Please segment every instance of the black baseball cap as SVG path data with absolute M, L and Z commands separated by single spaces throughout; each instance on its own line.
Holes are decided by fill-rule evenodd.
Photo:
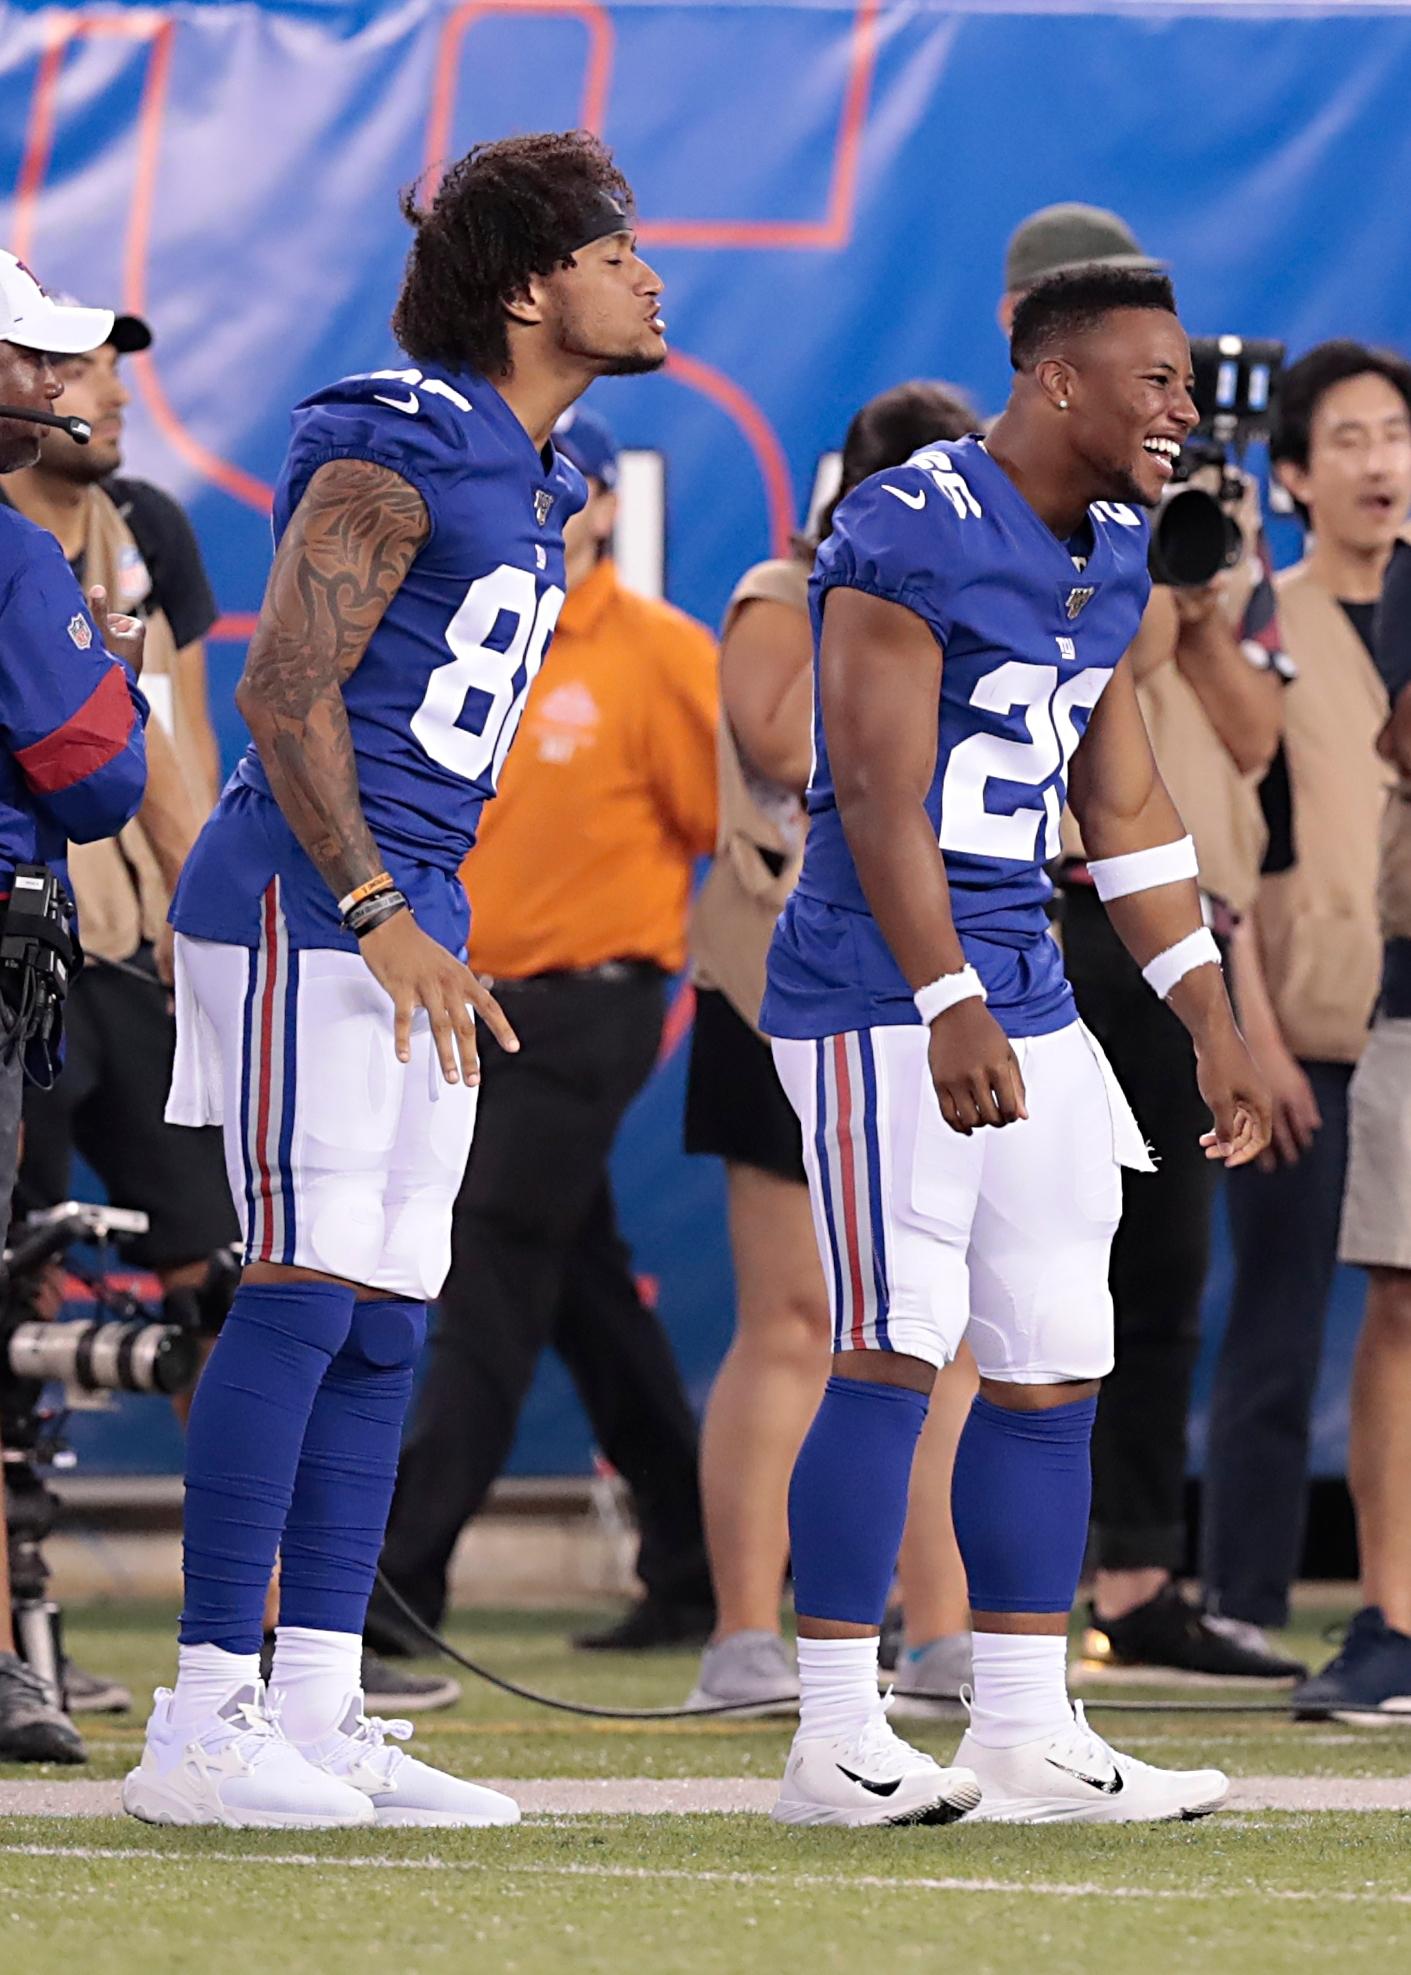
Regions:
M 1166 264 L 1145 254 L 1128 224 L 1111 210 L 1076 202 L 1051 205 L 1029 216 L 1013 233 L 1006 252 L 1004 275 L 1005 293 L 1027 291 L 1042 278 L 1076 266 L 1098 263 L 1162 272 Z

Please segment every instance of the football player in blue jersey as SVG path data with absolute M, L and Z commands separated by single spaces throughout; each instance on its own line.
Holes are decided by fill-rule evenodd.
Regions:
M 246 1243 L 243 1282 L 193 1404 L 187 1443 L 184 1602 L 175 1693 L 159 1690 L 141 1765 L 126 1779 L 124 1806 L 146 1821 L 223 1826 L 514 1823 L 513 1801 L 415 1761 L 391 1744 L 410 1729 L 364 1718 L 360 1671 L 364 1615 L 385 1527 L 413 1367 L 449 1258 L 451 1212 L 470 1148 L 477 1076 L 474 1014 L 510 1049 L 516 1042 L 495 1002 L 464 964 L 469 914 L 458 876 L 564 602 L 562 530 L 587 490 L 549 438 L 555 421 L 595 377 L 655 369 L 666 359 L 658 277 L 637 255 L 629 188 L 600 143 L 580 131 L 480 145 L 448 172 L 427 209 L 404 202 L 416 234 L 393 324 L 404 354 L 394 367 L 338 382 L 301 403 L 275 502 L 276 557 L 237 698 L 254 738 L 189 860 L 175 900 L 178 1044 L 168 1116 L 178 1123 L 220 1122 Z M 271 1698 L 259 1683 L 262 1603 L 277 1551 L 283 1568 Z
M 1228 1785 L 1218 1770 L 1166 1773 L 1110 1750 L 1066 1696 L 1066 1630 L 1084 1551 L 1090 1493 L 1089 1444 L 1099 1382 L 1113 1362 L 1107 1254 L 1120 1212 L 1120 1166 L 1150 1167 L 1140 1132 L 1098 1046 L 1079 1021 L 1044 911 L 1064 797 L 1071 801 L 1116 930 L 1194 1038 L 1201 1091 L 1214 1117 L 1206 1152 L 1234 1166 L 1255 1158 L 1270 1136 L 1269 1100 L 1235 1027 L 1213 938 L 1202 925 L 1194 851 L 1154 766 L 1125 656 L 1147 599 L 1147 518 L 1196 419 L 1187 346 L 1168 279 L 1153 271 L 1100 267 L 1052 276 L 1021 302 L 1012 325 L 1013 397 L 988 436 L 935 445 L 863 484 L 840 505 L 811 580 L 816 652 L 815 755 L 806 864 L 774 938 L 762 1018 L 803 1132 L 815 1216 L 835 1318 L 835 1372 L 795 1469 L 790 1504 L 802 1715 L 774 1816 L 798 1824 L 941 1823 L 964 1813 L 1010 1821 L 1121 1821 L 1202 1815 L 1220 1805 Z M 951 1770 L 912 1750 L 888 1728 L 877 1692 L 877 1637 L 903 1526 L 912 1456 L 936 1369 L 967 1334 L 983 1379 L 956 1457 L 952 1506 L 972 1603 L 974 1688 L 970 1727 Z

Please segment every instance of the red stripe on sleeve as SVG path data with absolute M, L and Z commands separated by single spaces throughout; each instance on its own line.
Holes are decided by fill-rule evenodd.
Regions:
M 136 717 L 123 666 L 112 663 L 89 698 L 58 729 L 15 754 L 15 759 L 31 789 L 40 794 L 54 794 L 66 790 L 96 773 L 124 749 Z

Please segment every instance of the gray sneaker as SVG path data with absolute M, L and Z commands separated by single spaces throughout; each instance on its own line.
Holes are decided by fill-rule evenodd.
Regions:
M 899 1657 L 895 1670 L 891 1714 L 900 1719 L 953 1718 L 960 1706 L 962 1687 L 971 1680 L 971 1634 L 967 1632 L 935 1639 L 914 1659 L 906 1652 Z
M 759 1630 L 740 1631 L 704 1649 L 696 1685 L 686 1703 L 688 1709 L 699 1710 L 731 1704 L 738 1707 L 737 1719 L 796 1715 L 798 1711 L 799 1681 L 793 1652 L 777 1633 Z

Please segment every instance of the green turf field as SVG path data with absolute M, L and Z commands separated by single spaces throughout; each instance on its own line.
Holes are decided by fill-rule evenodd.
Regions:
M 1187 1826 L 1117 1829 L 786 1832 L 753 1815 L 538 1816 L 511 1832 L 299 1834 L 151 1831 L 119 1817 L 0 1819 L 0 1968 L 46 1975 L 60 1971 L 395 1971 L 452 1969 L 709 1971 L 763 1968 L 944 1967 L 1007 1975 L 1048 1967 L 1149 1975 L 1225 1969 L 1248 1975 L 1328 1967 L 1397 1969 L 1411 1965 L 1411 1863 L 1407 1819 L 1396 1812 L 1237 1811 Z M 471 1682 L 454 1712 L 419 1718 L 415 1749 L 449 1768 L 493 1778 L 774 1778 L 788 1742 L 787 1724 L 587 1725 L 513 1701 Z M 1260 1717 L 1094 1714 L 1098 1726 L 1134 1753 L 1187 1766 L 1217 1761 L 1241 1778 L 1399 1778 L 1411 1768 L 1411 1729 L 1302 1728 Z M 690 1686 L 691 1654 L 608 1659 L 572 1654 L 562 1642 L 580 1614 L 478 1614 L 457 1623 L 457 1639 L 520 1681 L 598 1702 L 648 1706 L 678 1701 Z M 144 1691 L 171 1671 L 168 1615 L 146 1606 L 70 1613 L 69 1640 L 75 1659 Z M 86 1772 L 0 1768 L 3 1779 L 118 1777 L 137 1755 L 140 1718 L 84 1720 L 93 1760 Z M 959 1729 L 943 1722 L 907 1725 L 910 1737 L 945 1758 Z M 1319 1617 L 1286 1636 L 1310 1660 L 1326 1655 Z M 1163 1691 L 1121 1688 L 1125 1700 Z

